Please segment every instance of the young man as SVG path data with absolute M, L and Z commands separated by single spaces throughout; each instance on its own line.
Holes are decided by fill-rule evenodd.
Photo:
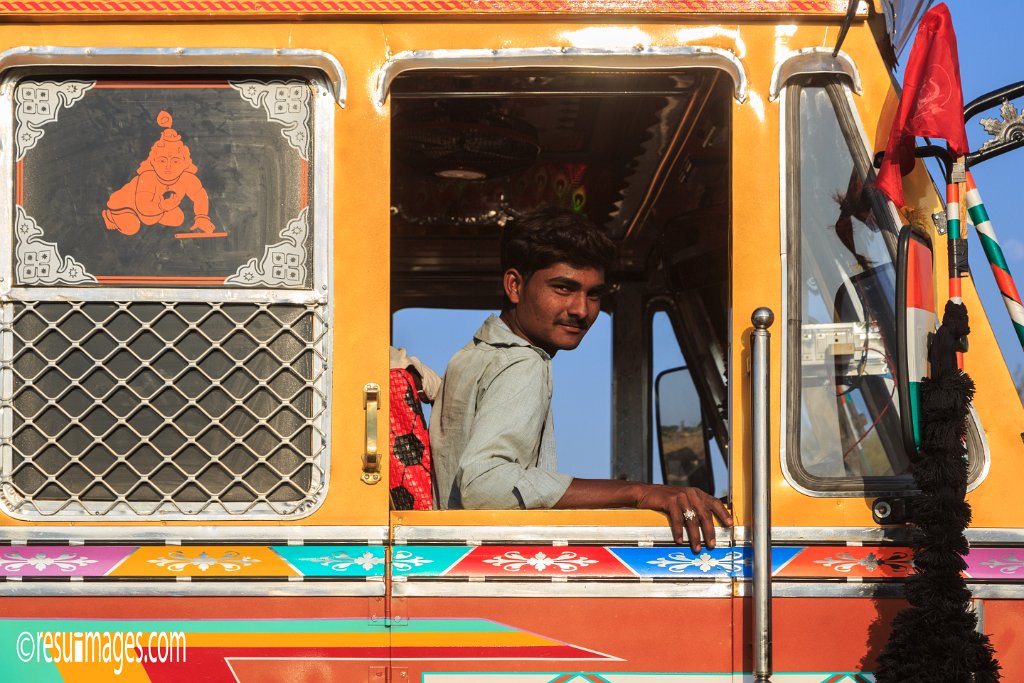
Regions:
M 714 516 L 730 527 L 733 519 L 721 502 L 699 489 L 610 480 L 585 480 L 557 472 L 551 408 L 551 359 L 558 351 L 575 349 L 597 317 L 605 289 L 605 269 L 614 257 L 614 244 L 599 229 L 577 214 L 559 209 L 544 209 L 509 224 L 502 233 L 501 252 L 505 301 L 501 316 L 490 315 L 468 344 L 451 359 L 432 415 L 430 434 L 435 470 L 436 501 L 441 509 L 594 508 L 636 507 L 661 511 L 667 515 L 677 544 L 688 537 L 694 553 L 700 549 L 702 535 L 709 548 L 715 547 Z

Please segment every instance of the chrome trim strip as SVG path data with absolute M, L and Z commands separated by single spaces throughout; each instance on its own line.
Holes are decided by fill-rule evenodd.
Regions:
M 221 67 L 270 68 L 278 70 L 285 66 L 315 69 L 325 73 L 332 87 L 334 100 L 344 109 L 347 95 L 346 75 L 340 62 L 330 53 L 318 50 L 298 49 L 205 48 L 108 48 L 94 47 L 80 48 L 45 46 L 21 46 L 0 53 L 0 72 L 15 67 L 63 66 L 102 67 L 108 66 L 139 67 Z
M 1013 599 L 1017 600 L 1024 599 L 1024 585 L 991 584 L 981 585 L 974 585 L 968 584 L 968 588 L 971 592 L 973 598 L 978 599 Z
M 974 480 L 968 482 L 966 490 L 969 493 L 979 487 L 982 482 L 986 480 L 990 470 L 992 457 L 990 447 L 986 436 L 986 432 L 982 427 L 979 414 L 977 412 L 973 403 L 968 405 L 968 414 L 967 419 L 973 423 L 973 430 L 980 446 L 982 462 L 980 470 Z M 972 431 L 969 425 L 968 432 Z
M 573 543 L 620 544 L 627 545 L 660 544 L 675 545 L 667 522 L 664 527 L 530 526 L 416 526 L 394 525 L 393 530 L 393 545 L 441 542 L 450 542 L 454 544 L 476 545 L 483 543 L 507 543 L 514 544 L 527 543 L 542 544 Z M 716 527 L 716 538 L 718 547 L 727 547 L 733 544 L 731 529 Z
M 901 584 L 889 582 L 881 583 L 844 582 L 840 583 L 813 582 L 796 582 L 774 581 L 773 586 L 773 598 L 804 598 L 808 597 L 827 598 L 903 598 L 903 588 Z M 740 597 L 747 597 L 752 593 L 749 584 L 741 583 L 736 586 L 736 595 Z
M 908 526 L 866 527 L 803 527 L 773 526 L 771 532 L 773 543 L 839 543 L 850 542 L 907 545 L 912 541 L 913 528 Z M 1024 544 L 1024 529 L 976 528 L 968 528 L 965 533 L 971 546 L 980 545 Z M 738 526 L 733 529 L 735 545 L 749 544 L 750 540 L 749 527 Z
M 360 582 L 261 581 L 220 583 L 179 581 L 173 582 L 87 582 L 81 581 L 48 583 L 7 581 L 0 584 L 0 597 L 43 597 L 110 596 L 115 597 L 234 596 L 285 597 L 379 597 L 385 595 L 385 585 L 382 579 Z
M 615 597 L 638 598 L 732 598 L 734 585 L 728 579 L 723 582 L 664 583 L 644 582 L 558 582 L 514 583 L 502 581 L 472 582 L 459 581 L 399 582 L 392 583 L 392 595 L 396 597 L 475 597 L 498 598 L 540 597 L 555 598 L 598 598 Z
M 891 582 L 865 583 L 860 582 L 840 583 L 813 583 L 776 581 L 773 586 L 773 597 L 780 598 L 903 598 L 903 584 Z M 972 584 L 967 585 L 974 599 L 1024 599 L 1024 584 Z M 742 597 L 750 596 L 749 584 L 742 583 L 737 585 L 736 595 Z
M 391 84 L 397 76 L 408 71 L 451 68 L 466 69 L 501 69 L 538 67 L 553 68 L 592 68 L 609 70 L 640 69 L 718 68 L 727 72 L 734 80 L 734 96 L 738 103 L 746 101 L 747 79 L 743 65 L 735 55 L 724 49 L 703 46 L 645 47 L 639 46 L 635 48 L 593 48 L 547 47 L 512 49 L 468 49 L 403 51 L 388 59 L 378 71 L 375 93 L 377 107 L 384 107 Z
M 84 543 L 115 542 L 112 544 L 166 544 L 170 545 L 211 543 L 218 544 L 245 545 L 247 541 L 262 543 L 282 541 L 286 544 L 322 544 L 326 543 L 384 545 L 388 538 L 388 526 L 241 526 L 233 525 L 211 526 L 174 526 L 153 524 L 146 526 L 16 526 L 0 528 L 0 540 L 16 545 L 30 543 L 46 543 L 80 545 Z
M 854 90 L 859 96 L 863 92 L 859 72 L 853 60 L 847 53 L 840 51 L 836 57 L 832 56 L 833 49 L 828 47 L 812 47 L 799 50 L 775 64 L 772 74 L 769 91 L 769 101 L 774 101 L 778 99 L 782 88 L 789 79 L 797 75 L 808 74 L 844 75 L 850 78 Z

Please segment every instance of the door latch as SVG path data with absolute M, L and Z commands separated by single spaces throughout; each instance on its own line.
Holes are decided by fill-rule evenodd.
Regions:
M 377 436 L 377 420 L 380 397 L 380 386 L 375 383 L 367 383 L 364 387 L 365 441 L 364 453 L 362 457 L 362 481 L 370 486 L 379 482 L 381 478 L 381 457 L 378 451 Z

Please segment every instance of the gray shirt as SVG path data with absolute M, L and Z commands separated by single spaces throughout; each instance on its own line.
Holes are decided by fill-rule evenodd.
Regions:
M 452 358 L 445 373 L 441 392 L 432 411 L 430 438 L 435 475 L 436 503 L 440 509 L 458 508 L 487 509 L 550 508 L 562 497 L 572 480 L 571 476 L 558 473 L 551 407 L 552 385 L 550 355 L 516 335 L 496 315 L 491 315 L 475 334 L 473 339 Z

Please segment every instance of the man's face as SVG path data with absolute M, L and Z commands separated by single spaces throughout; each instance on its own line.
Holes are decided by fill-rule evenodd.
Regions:
M 516 269 L 507 270 L 504 277 L 505 292 L 514 307 L 503 318 L 515 333 L 553 356 L 557 350 L 571 350 L 577 347 L 600 311 L 600 300 L 606 289 L 603 269 L 592 267 L 575 267 L 566 263 L 558 263 L 535 272 L 525 281 Z

